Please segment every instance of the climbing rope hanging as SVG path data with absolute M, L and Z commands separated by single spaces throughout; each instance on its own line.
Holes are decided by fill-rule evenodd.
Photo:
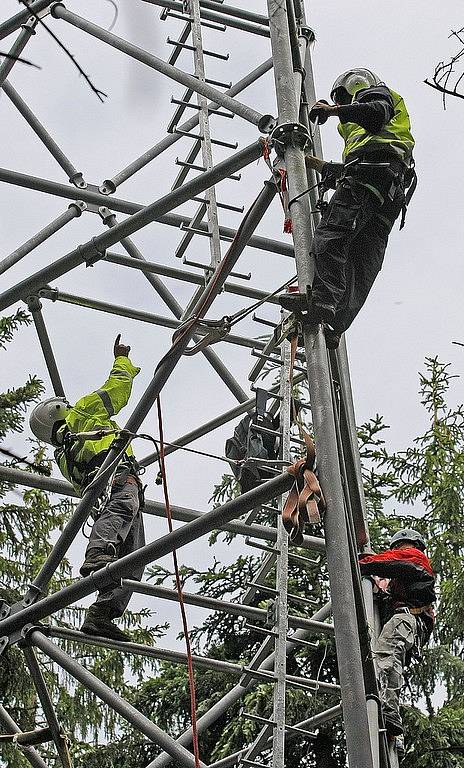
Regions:
M 192 653 L 187 619 L 183 595 L 183 590 L 176 550 L 172 552 L 174 565 L 176 586 L 179 602 L 186 648 L 189 684 L 192 728 L 192 736 L 195 764 L 195 768 L 201 768 L 200 762 L 196 710 L 196 693 Z M 173 526 L 166 472 L 165 462 L 163 420 L 160 396 L 157 397 L 157 408 L 160 443 L 159 455 L 160 459 L 160 467 L 169 533 L 173 531 Z

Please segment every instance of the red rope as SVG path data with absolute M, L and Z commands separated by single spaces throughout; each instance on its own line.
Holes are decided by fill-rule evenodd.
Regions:
M 196 710 L 196 695 L 193 663 L 190 639 L 181 581 L 176 550 L 172 550 L 175 573 L 175 578 L 178 595 L 187 654 L 192 728 L 192 735 L 195 764 L 195 768 L 201 768 L 200 763 Z M 159 428 L 160 448 L 159 452 L 161 473 L 163 481 L 163 487 L 165 503 L 169 532 L 173 532 L 172 516 L 171 512 L 165 465 L 164 438 L 161 404 L 159 395 L 157 399 L 158 422 Z

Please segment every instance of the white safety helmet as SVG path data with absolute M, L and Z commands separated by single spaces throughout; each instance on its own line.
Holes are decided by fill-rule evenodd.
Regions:
M 420 533 L 414 529 L 401 529 L 392 536 L 390 542 L 390 548 L 393 548 L 401 543 L 410 543 L 424 552 L 426 548 L 426 543 L 424 538 L 421 533 Z
M 369 69 L 359 68 L 354 68 L 340 75 L 335 81 L 332 87 L 330 96 L 333 101 L 335 101 L 336 90 L 343 88 L 352 98 L 360 90 L 378 85 L 382 82 L 378 76 Z
M 31 414 L 29 422 L 32 432 L 38 439 L 53 445 L 57 445 L 55 432 L 58 424 L 64 420 L 71 407 L 64 397 L 52 397 L 36 405 Z

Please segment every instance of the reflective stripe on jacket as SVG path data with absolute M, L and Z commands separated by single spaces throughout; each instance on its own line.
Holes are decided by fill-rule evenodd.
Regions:
M 80 399 L 68 413 L 64 425 L 57 431 L 57 439 L 60 445 L 55 451 L 55 458 L 64 477 L 70 481 L 78 492 L 81 493 L 105 458 L 107 452 L 117 435 L 108 435 L 98 440 L 84 440 L 73 437 L 73 433 L 90 431 L 100 428 L 119 429 L 118 424 L 112 419 L 127 403 L 131 393 L 133 380 L 140 370 L 132 364 L 128 357 L 120 356 L 115 359 L 107 380 L 102 387 Z M 129 456 L 134 456 L 130 445 L 125 452 Z
M 410 119 L 403 98 L 393 90 L 388 89 L 393 99 L 394 115 L 379 133 L 371 133 L 356 123 L 352 122 L 339 123 L 338 130 L 345 142 L 343 157 L 345 161 L 352 155 L 358 155 L 361 150 L 373 151 L 383 147 L 387 147 L 395 152 L 402 161 L 408 163 L 411 157 L 415 142 L 411 132 Z

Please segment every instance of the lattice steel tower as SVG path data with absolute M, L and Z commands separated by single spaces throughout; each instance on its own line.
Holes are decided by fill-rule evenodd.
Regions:
M 235 532 L 261 551 L 260 567 L 240 604 L 186 593 L 184 602 L 246 618 L 264 640 L 248 667 L 196 656 L 197 667 L 236 674 L 239 682 L 197 721 L 200 735 L 262 680 L 274 685 L 273 713 L 251 745 L 208 766 L 214 768 L 245 766 L 285 768 L 287 746 L 294 739 L 310 739 L 320 724 L 342 716 L 350 768 L 384 768 L 398 764 L 382 730 L 369 637 L 376 627 L 370 584 L 361 582 L 356 553 L 369 543 L 359 456 L 345 342 L 329 354 L 320 327 L 302 325 L 295 369 L 300 381 L 307 377 L 319 475 L 327 506 L 324 521 L 325 538 L 305 535 L 302 547 L 326 557 L 332 602 L 308 618 L 291 613 L 295 598 L 310 612 L 311 602 L 288 594 L 288 571 L 312 561 L 291 545 L 279 515 L 274 527 L 255 524 L 260 510 L 282 499 L 294 482 L 285 468 L 291 457 L 290 413 L 293 363 L 288 335 L 288 316 L 279 313 L 275 292 L 268 294 L 233 269 L 244 249 L 251 246 L 257 259 L 268 251 L 294 259 L 300 291 L 305 292 L 314 277 L 310 243 L 318 215 L 314 173 L 307 170 L 303 154 L 308 146 L 321 157 L 320 136 L 308 122 L 308 106 L 316 101 L 310 53 L 314 35 L 307 23 L 303 0 L 268 0 L 266 16 L 213 0 L 143 0 L 162 8 L 161 20 L 176 19 L 181 25 L 168 62 L 67 9 L 66 3 L 37 0 L 0 25 L 0 40 L 12 37 L 11 55 L 0 64 L 0 86 L 68 177 L 68 185 L 1 168 L 0 181 L 71 200 L 69 208 L 0 262 L 2 274 L 76 218 L 91 212 L 97 225 L 92 239 L 76 246 L 73 231 L 68 253 L 8 288 L 8 276 L 1 278 L 0 311 L 24 300 L 29 306 L 55 395 L 65 393 L 42 312 L 43 301 L 67 302 L 176 330 L 172 346 L 157 364 L 154 376 L 126 423 L 126 430 L 137 432 L 178 363 L 198 351 L 222 379 L 239 404 L 176 440 L 166 453 L 174 452 L 254 409 L 263 389 L 256 383 L 267 362 L 278 365 L 281 384 L 267 393 L 272 413 L 280 412 L 280 458 L 274 467 L 275 477 L 237 498 L 201 515 L 193 510 L 173 507 L 173 515 L 184 524 L 160 539 L 53 594 L 47 594 L 47 586 L 104 487 L 116 449 L 111 450 L 94 484 L 83 496 L 49 556 L 19 604 L 2 606 L 0 617 L 1 650 L 20 642 L 49 727 L 22 734 L 4 707 L 0 707 L 0 721 L 33 766 L 43 768 L 46 764 L 34 745 L 53 740 L 63 767 L 71 768 L 68 746 L 36 658 L 36 649 L 65 670 L 163 750 L 148 768 L 195 767 L 191 729 L 175 740 L 64 652 L 51 638 L 62 638 L 185 663 L 184 653 L 90 638 L 76 632 L 55 628 L 47 632 L 39 622 L 116 579 L 160 600 L 176 598 L 171 590 L 124 579 L 131 563 L 147 564 L 217 529 Z M 68 24 L 82 31 L 90 45 L 95 38 L 183 86 L 184 91 L 172 100 L 176 107 L 166 133 L 154 146 L 100 186 L 87 183 L 8 79 L 20 55 L 44 18 L 54 30 Z M 144 308 L 122 307 L 61 292 L 58 280 L 80 265 L 95 265 L 104 259 L 120 272 L 133 269 L 148 281 L 174 317 L 153 314 Z M 227 34 L 230 29 L 240 30 L 251 46 L 256 36 L 270 40 L 270 58 L 233 85 L 208 78 L 209 58 L 228 59 L 226 54 L 204 47 L 204 28 Z M 217 323 L 204 320 L 214 300 L 222 293 L 262 303 L 275 314 L 269 342 L 231 334 L 230 316 Z M 115 196 L 120 186 L 178 143 L 187 150 L 171 190 L 159 178 L 157 199 L 145 207 Z M 317 638 L 318 634 L 335 635 L 340 686 L 288 675 L 287 656 Z M 268 177 L 238 229 L 224 224 L 224 217 L 242 213 L 241 207 L 221 202 L 218 185 L 264 155 L 270 167 Z M 181 228 L 176 254 L 183 262 L 168 265 L 145 259 L 130 237 L 154 222 Z M 254 232 L 272 203 L 279 214 L 280 176 L 272 168 L 277 141 L 288 185 L 293 242 L 262 237 Z M 340 693 L 340 705 L 322 710 L 308 720 L 290 724 L 286 716 L 286 691 L 289 686 Z M 278 116 L 264 115 L 236 97 L 273 68 Z M 225 343 L 252 349 L 253 363 L 249 378 L 253 392 L 246 394 L 220 355 Z M 215 126 L 234 117 L 256 126 L 256 140 L 244 149 L 215 137 Z M 0 466 L 0 479 L 72 496 L 68 483 Z M 162 278 L 196 286 L 184 309 Z M 210 247 L 208 264 L 187 260 L 188 248 L 200 239 Z M 192 51 L 192 75 L 175 66 L 181 52 Z M 268 612 L 253 605 L 258 589 L 271 597 Z M 192 216 L 173 212 L 188 200 L 198 205 Z M 164 516 L 164 505 L 148 501 L 145 513 Z M 226 159 L 214 164 L 215 146 L 228 151 Z M 126 255 L 108 250 L 119 243 Z M 154 462 L 155 454 L 141 461 L 146 467 Z M 267 585 L 274 574 L 275 590 Z

